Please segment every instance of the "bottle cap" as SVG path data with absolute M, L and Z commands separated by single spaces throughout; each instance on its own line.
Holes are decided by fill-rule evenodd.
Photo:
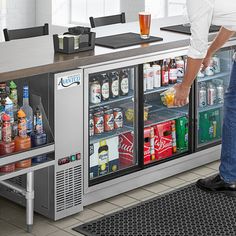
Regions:
M 101 140 L 100 142 L 100 146 L 105 146 L 106 144 L 106 140 Z
M 11 117 L 5 113 L 2 115 L 2 119 L 3 123 L 5 121 L 10 121 Z
M 9 85 L 10 89 L 16 89 L 17 87 L 17 86 L 14 81 L 11 81 L 10 83 L 10 87 Z
M 20 109 L 17 113 L 18 118 L 25 118 L 26 116 L 26 115 L 22 109 Z

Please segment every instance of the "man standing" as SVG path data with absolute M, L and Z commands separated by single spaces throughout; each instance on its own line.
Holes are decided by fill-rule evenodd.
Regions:
M 187 9 L 191 27 L 191 35 L 186 72 L 185 76 L 181 84 L 175 86 L 176 91 L 175 104 L 177 106 L 187 105 L 190 88 L 202 64 L 204 65 L 204 69 L 209 65 L 211 58 L 233 35 L 236 31 L 236 0 L 229 0 L 225 1 L 219 0 L 187 0 Z M 227 194 L 236 196 L 236 62 L 234 62 L 229 86 L 225 94 L 222 141 L 221 162 L 218 175 L 212 178 L 201 179 L 197 182 L 197 186 L 203 190 L 215 192 L 223 192 Z M 216 38 L 208 49 L 208 37 L 209 29 L 211 24 L 222 26 Z

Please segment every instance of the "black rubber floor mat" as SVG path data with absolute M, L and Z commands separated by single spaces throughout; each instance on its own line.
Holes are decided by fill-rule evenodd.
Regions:
M 85 235 L 95 236 L 236 236 L 236 197 L 229 197 L 223 194 L 217 194 L 207 193 L 199 189 L 194 184 L 183 188 L 137 205 L 87 223 L 74 228 L 74 230 Z

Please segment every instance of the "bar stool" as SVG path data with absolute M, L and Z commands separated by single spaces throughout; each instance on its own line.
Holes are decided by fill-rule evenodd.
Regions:
M 89 17 L 90 23 L 92 28 L 113 24 L 120 23 L 126 23 L 125 17 L 125 13 L 123 11 L 121 14 L 108 16 L 95 18 L 93 17 Z
M 44 26 L 33 27 L 29 28 L 18 29 L 8 30 L 7 28 L 3 29 L 4 37 L 5 37 L 5 41 L 10 41 L 10 40 L 26 38 L 35 37 L 46 35 L 50 34 L 49 33 L 49 27 L 47 23 L 45 23 Z

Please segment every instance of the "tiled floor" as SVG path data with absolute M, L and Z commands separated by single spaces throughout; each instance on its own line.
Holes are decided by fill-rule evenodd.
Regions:
M 73 235 L 78 236 L 82 236 L 71 229 L 78 225 L 122 209 L 146 200 L 160 195 L 181 187 L 190 183 L 194 182 L 198 179 L 217 173 L 219 165 L 218 161 L 206 165 L 178 175 L 157 182 L 125 193 L 115 197 L 85 207 L 84 211 L 82 212 L 62 220 L 55 222 L 39 215 L 35 213 L 34 221 L 34 225 L 32 234 L 25 233 L 25 209 L 3 198 L 0 198 L 0 236 L 21 236 L 25 235 L 46 236 L 69 236 Z

